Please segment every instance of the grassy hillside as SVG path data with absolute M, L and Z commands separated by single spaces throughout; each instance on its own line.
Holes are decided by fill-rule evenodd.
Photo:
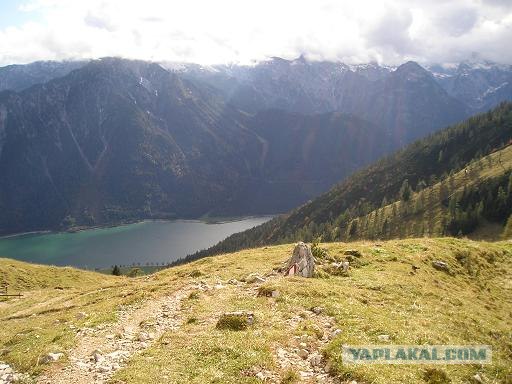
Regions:
M 361 238 L 391 238 L 428 235 L 434 236 L 468 234 L 484 226 L 494 229 L 491 234 L 496 238 L 496 232 L 500 232 L 512 210 L 512 196 L 507 178 L 512 168 L 509 145 L 512 139 L 512 103 L 503 103 L 492 111 L 479 115 L 420 140 L 356 173 L 320 197 L 288 213 L 250 230 L 231 236 L 209 249 L 190 256 L 188 260 L 225 252 L 231 252 L 248 247 L 291 242 L 305 239 L 310 241 L 319 236 L 325 241 L 344 241 Z M 389 205 L 397 210 L 383 229 L 385 218 L 373 226 L 367 218 L 383 213 Z M 414 191 L 423 200 L 420 205 L 409 207 L 416 197 L 404 199 L 404 189 L 411 195 Z M 452 194 L 458 195 L 449 216 L 442 206 L 447 207 Z M 503 206 L 497 206 L 500 185 L 506 194 Z M 475 224 L 469 225 L 465 221 L 476 213 L 477 208 L 481 208 Z M 395 224 L 405 221 L 411 225 L 393 229 Z M 496 189 L 485 188 L 489 182 L 496 184 Z M 457 203 L 462 211 L 456 212 Z M 476 207 L 481 201 L 483 206 Z
M 0 300 L 0 360 L 34 376 L 61 378 L 50 381 L 57 383 L 64 377 L 75 383 L 87 382 L 73 376 L 79 369 L 77 356 L 89 356 L 96 347 L 109 354 L 112 345 L 124 345 L 124 350 L 133 351 L 124 342 L 138 344 L 132 355 L 111 373 L 110 382 L 145 383 L 152 382 L 189 383 L 261 383 L 257 375 L 269 382 L 348 382 L 355 380 L 360 383 L 468 383 L 476 373 L 487 383 L 511 383 L 512 344 L 510 340 L 512 297 L 512 242 L 489 243 L 449 238 L 427 239 L 423 238 L 381 242 L 327 243 L 319 245 L 327 254 L 318 258 L 320 265 L 315 278 L 284 277 L 271 273 L 289 257 L 293 248 L 291 244 L 247 250 L 198 261 L 139 278 L 114 277 L 68 269 L 36 266 L 0 259 L 0 276 L 11 282 L 13 290 L 18 290 L 25 296 Z M 344 344 L 489 344 L 494 348 L 492 365 L 429 366 L 415 365 L 381 366 L 351 366 L 342 364 L 340 347 Z M 216 323 L 223 312 L 245 310 L 254 312 L 255 322 L 246 329 L 238 331 L 216 329 Z M 334 272 L 330 261 L 344 259 L 347 249 L 358 250 L 362 256 L 353 260 L 348 275 Z M 64 352 L 64 357 L 55 363 L 43 364 L 39 358 L 49 352 Z M 307 349 L 309 357 L 320 353 L 318 365 L 314 367 L 298 356 L 298 349 Z M 435 270 L 431 264 L 435 259 L 448 263 L 448 271 Z M 252 272 L 266 277 L 264 282 L 244 282 Z M 142 332 L 155 333 L 152 339 L 140 342 Z M 128 323 L 138 337 L 127 339 Z M 20 275 L 33 284 L 17 283 Z M 276 290 L 276 297 L 260 296 Z M 434 381 L 441 375 L 444 381 Z

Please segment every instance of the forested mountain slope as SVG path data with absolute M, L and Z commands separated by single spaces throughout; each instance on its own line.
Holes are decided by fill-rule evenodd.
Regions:
M 258 227 L 232 236 L 207 251 L 198 253 L 195 257 L 248 247 L 302 239 L 311 240 L 319 235 L 325 240 L 342 240 L 371 237 L 381 238 L 417 235 L 469 234 L 489 221 L 503 226 L 511 212 L 512 204 L 511 187 L 509 183 L 511 165 L 509 144 L 512 137 L 512 103 L 503 103 L 492 111 L 478 115 L 414 143 L 394 154 L 353 175 L 327 193 L 309 203 Z M 380 217 L 377 227 L 373 223 L 376 217 Z M 380 216 L 394 214 L 393 218 Z

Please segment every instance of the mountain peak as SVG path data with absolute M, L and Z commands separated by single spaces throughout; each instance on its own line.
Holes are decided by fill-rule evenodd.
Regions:
M 419 79 L 432 78 L 431 73 L 417 63 L 413 61 L 408 61 L 397 68 L 393 73 L 400 76 L 405 76 L 409 80 L 415 80 Z

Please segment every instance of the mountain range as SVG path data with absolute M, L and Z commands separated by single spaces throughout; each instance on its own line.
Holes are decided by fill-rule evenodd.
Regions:
M 375 64 L 351 66 L 340 63 L 310 62 L 301 57 L 295 60 L 274 59 L 252 66 L 221 66 L 203 67 L 191 64 L 157 63 L 111 58 L 79 62 L 44 62 L 0 68 L 0 211 L 0 233 L 96 225 L 148 218 L 166 218 L 271 213 L 286 211 L 323 192 L 358 169 L 414 140 L 512 97 L 511 86 L 512 69 L 492 64 L 478 67 L 462 64 L 455 68 L 424 68 L 412 61 L 393 69 Z

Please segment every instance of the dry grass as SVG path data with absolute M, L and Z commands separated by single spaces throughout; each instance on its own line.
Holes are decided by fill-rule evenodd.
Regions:
M 54 290 L 46 280 L 24 292 L 27 296 L 0 304 L 0 340 L 1 358 L 22 370 L 37 373 L 43 368 L 35 363 L 41 353 L 66 349 L 75 342 L 70 326 L 90 326 L 115 319 L 115 310 L 120 306 L 169 293 L 186 284 L 203 280 L 213 288 L 183 301 L 182 314 L 185 323 L 178 331 L 168 332 L 143 353 L 133 358 L 128 366 L 116 374 L 115 378 L 130 383 L 164 382 L 189 383 L 259 383 L 251 373 L 256 369 L 279 370 L 273 352 L 276 346 L 287 342 L 290 336 L 285 321 L 315 306 L 322 306 L 342 332 L 328 344 L 323 352 L 338 377 L 365 383 L 425 383 L 425 377 L 446 377 L 453 383 L 468 382 L 477 371 L 489 382 L 504 383 L 512 373 L 510 365 L 512 349 L 510 338 L 512 298 L 512 244 L 508 242 L 490 243 L 446 238 L 442 239 L 413 239 L 381 242 L 380 247 L 371 242 L 321 244 L 331 256 L 339 259 L 348 248 L 362 252 L 361 262 L 345 276 L 322 274 L 323 278 L 304 279 L 279 277 L 272 280 L 271 287 L 281 292 L 278 298 L 258 296 L 258 285 L 226 284 L 229 279 L 240 279 L 254 272 L 263 274 L 280 265 L 291 254 L 292 245 L 253 249 L 207 259 L 163 271 L 151 276 L 132 279 L 110 277 L 72 270 L 84 279 L 71 276 L 59 284 L 70 286 L 64 290 Z M 493 347 L 493 364 L 486 366 L 437 366 L 439 375 L 428 375 L 428 366 L 345 366 L 341 360 L 341 344 L 379 344 L 379 334 L 389 334 L 391 344 L 489 344 Z M 216 329 L 216 323 L 221 313 L 247 309 L 255 314 L 255 323 L 241 331 Z M 318 331 L 305 320 L 298 325 L 294 333 L 315 335 Z M 447 262 L 453 274 L 435 270 L 430 263 L 438 259 Z M 83 320 L 75 317 L 81 310 L 91 315 Z M 19 268 L 25 270 L 31 266 L 20 262 Z M 0 271 L 4 271 L 3 265 L 12 261 L 0 261 Z M 8 320 L 15 313 L 25 316 Z M 287 379 L 287 371 L 277 373 Z M 414 274 L 412 265 L 420 267 Z M 9 274 L 18 274 L 17 270 L 9 270 Z M 224 287 L 214 288 L 220 281 Z

